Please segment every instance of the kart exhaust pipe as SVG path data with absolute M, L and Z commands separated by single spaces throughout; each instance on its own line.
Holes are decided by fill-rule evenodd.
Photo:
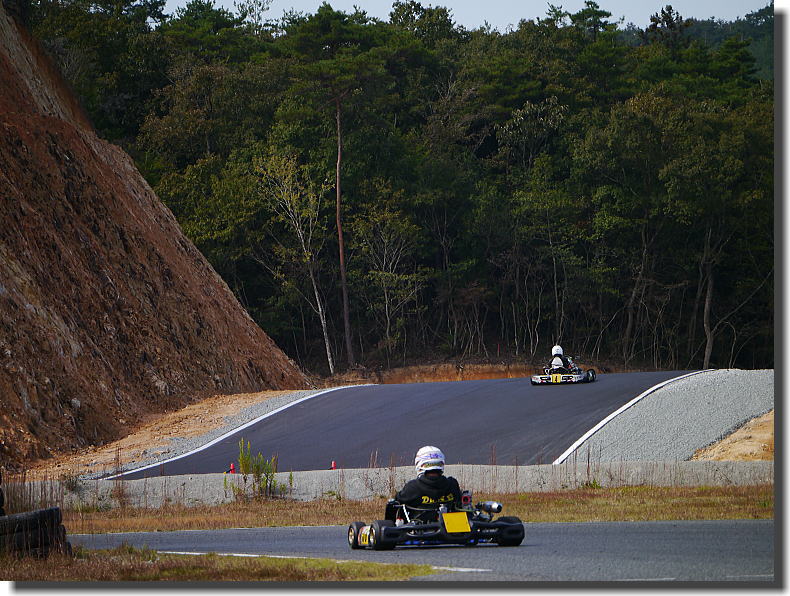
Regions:
M 494 501 L 485 501 L 478 504 L 476 508 L 482 511 L 489 513 L 500 513 L 503 507 L 501 503 Z

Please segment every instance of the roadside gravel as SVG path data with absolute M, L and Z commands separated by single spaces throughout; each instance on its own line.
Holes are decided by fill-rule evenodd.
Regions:
M 648 395 L 610 421 L 577 448 L 575 457 L 604 462 L 623 461 L 686 461 L 699 449 L 719 441 L 755 417 L 760 416 L 774 408 L 774 370 L 723 369 L 704 372 L 671 383 Z

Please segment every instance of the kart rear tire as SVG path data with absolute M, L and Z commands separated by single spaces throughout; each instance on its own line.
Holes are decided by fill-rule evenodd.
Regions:
M 392 540 L 384 539 L 383 534 L 383 528 L 388 527 L 394 527 L 395 523 L 390 520 L 377 520 L 372 523 L 370 531 L 370 541 L 371 547 L 375 550 L 389 550 L 394 549 L 397 543 Z
M 585 381 L 588 382 L 594 382 L 596 379 L 596 374 L 594 370 L 592 369 L 588 369 L 585 374 Z
M 499 546 L 519 546 L 522 542 L 525 535 L 523 524 L 519 517 L 509 516 L 498 517 L 496 521 L 520 526 L 521 531 L 520 531 L 519 535 L 506 538 L 497 537 L 495 540 Z
M 361 528 L 365 526 L 364 522 L 359 521 L 355 521 L 350 524 L 348 528 L 348 542 L 351 549 L 359 549 L 363 548 L 359 543 L 359 532 Z

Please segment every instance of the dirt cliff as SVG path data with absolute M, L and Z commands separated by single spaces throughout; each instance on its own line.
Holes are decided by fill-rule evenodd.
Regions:
M 117 438 L 146 415 L 182 407 L 199 397 L 213 394 L 307 387 L 308 380 L 253 321 L 199 251 L 185 238 L 171 212 L 160 202 L 123 150 L 100 139 L 49 59 L 14 18 L 11 0 L 0 4 L 0 313 L 0 466 L 17 467 L 24 461 Z

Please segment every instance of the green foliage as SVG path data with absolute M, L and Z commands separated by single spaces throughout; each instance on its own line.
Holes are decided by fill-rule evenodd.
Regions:
M 503 33 L 484 26 L 468 31 L 454 22 L 450 8 L 397 0 L 386 23 L 369 17 L 360 8 L 346 14 L 324 3 L 312 14 L 289 13 L 277 21 L 267 21 L 268 0 L 239 0 L 235 12 L 207 0 L 193 0 L 168 17 L 160 0 L 100 4 L 33 2 L 30 25 L 54 56 L 103 135 L 123 143 L 186 232 L 255 318 L 300 365 L 317 373 L 331 373 L 344 350 L 336 220 L 343 220 L 353 345 L 366 365 L 392 365 L 422 357 L 490 356 L 494 352 L 541 361 L 551 344 L 561 342 L 591 361 L 607 359 L 656 367 L 769 366 L 773 359 L 773 5 L 732 22 L 687 20 L 669 5 L 657 10 L 646 30 L 613 22 L 606 6 L 589 0 L 575 14 L 550 4 L 544 18 L 525 18 Z
M 237 498 L 245 498 L 247 494 L 247 484 L 248 476 L 252 476 L 252 482 L 250 488 L 253 498 L 269 498 L 281 494 L 285 487 L 276 481 L 277 465 L 276 455 L 267 460 L 260 452 L 253 457 L 249 441 L 245 442 L 243 437 L 239 443 L 238 473 L 242 475 L 244 486 L 236 492 Z
M 164 0 L 121 0 L 117 2 L 89 2 L 85 0 L 76 0 L 72 2 L 53 2 L 46 0 L 35 0 L 30 5 L 30 25 L 34 34 L 41 39 L 84 104 L 97 127 L 112 140 L 129 142 L 135 137 L 146 112 L 147 104 L 152 92 L 165 83 L 165 42 L 161 34 L 153 29 L 149 23 L 163 19 Z

